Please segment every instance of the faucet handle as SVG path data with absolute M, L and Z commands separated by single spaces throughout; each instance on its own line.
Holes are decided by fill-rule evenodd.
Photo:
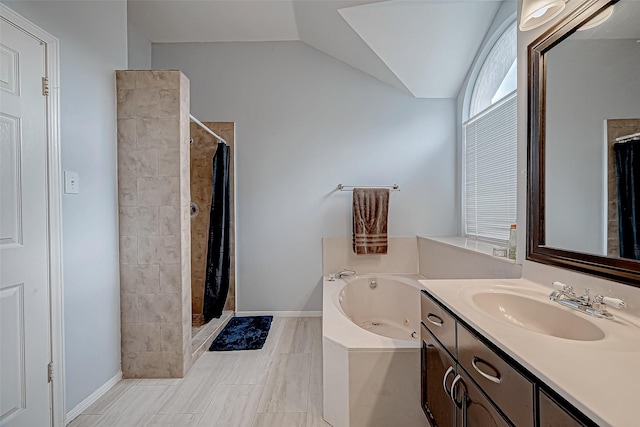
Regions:
M 558 281 L 554 281 L 552 284 L 552 286 L 554 289 L 563 291 L 568 293 L 572 293 L 573 291 L 573 287 L 570 285 L 568 285 Z
M 609 297 L 605 297 L 601 294 L 597 294 L 594 298 L 593 308 L 598 309 L 604 309 L 608 305 L 618 309 L 626 309 L 626 303 L 621 299 Z
M 616 298 L 608 297 L 603 297 L 603 303 L 618 309 L 625 309 L 627 306 L 624 300 Z

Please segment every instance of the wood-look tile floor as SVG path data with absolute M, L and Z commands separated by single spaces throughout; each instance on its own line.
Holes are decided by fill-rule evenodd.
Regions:
M 306 427 L 324 427 L 331 426 L 322 419 L 322 339 L 320 318 L 274 318 L 265 346 L 260 350 L 224 352 L 205 352 L 196 362 L 184 379 L 156 379 L 122 380 L 100 399 L 73 421 L 69 427 Z

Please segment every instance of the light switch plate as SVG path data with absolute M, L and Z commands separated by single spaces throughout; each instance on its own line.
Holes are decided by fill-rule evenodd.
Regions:
M 77 172 L 69 171 L 64 171 L 64 192 L 67 194 L 79 194 L 79 177 Z

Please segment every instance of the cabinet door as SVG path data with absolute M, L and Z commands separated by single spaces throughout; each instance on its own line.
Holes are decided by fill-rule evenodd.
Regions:
M 540 420 L 539 427 L 582 427 L 586 425 L 577 420 L 566 410 L 549 397 L 544 391 L 540 390 L 539 395 L 539 412 Z
M 456 373 L 455 369 L 456 365 L 451 359 L 446 350 L 442 347 L 422 323 L 421 328 L 422 345 L 421 354 L 421 403 L 426 416 L 432 427 L 451 427 L 455 425 L 455 406 L 449 395 L 444 390 L 443 381 L 449 388 Z M 448 372 L 447 379 L 444 378 Z
M 458 368 L 458 375 L 454 381 L 453 388 L 454 386 L 454 396 L 458 402 L 457 417 L 457 427 L 511 427 L 512 425 L 503 417 L 489 400 L 466 374 L 462 368 Z

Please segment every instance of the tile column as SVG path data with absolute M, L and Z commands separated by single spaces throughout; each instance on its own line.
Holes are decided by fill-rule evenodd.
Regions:
M 126 378 L 152 378 L 183 377 L 191 366 L 191 317 L 189 183 L 189 81 L 180 71 L 117 71 L 118 163 L 120 236 L 122 369 Z

